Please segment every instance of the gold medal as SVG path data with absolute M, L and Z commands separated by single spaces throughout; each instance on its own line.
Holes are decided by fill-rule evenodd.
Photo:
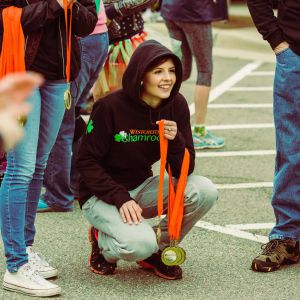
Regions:
M 64 100 L 65 108 L 68 110 L 70 110 L 72 103 L 72 99 L 70 89 L 70 85 L 68 85 L 68 87 L 66 91 L 64 93 Z
M 20 116 L 18 119 L 18 120 L 20 124 L 20 125 L 24 127 L 25 126 L 27 121 L 27 117 L 23 115 L 24 116 Z
M 180 265 L 185 261 L 186 257 L 186 253 L 184 249 L 175 245 L 175 246 L 166 247 L 163 251 L 161 255 L 162 260 L 165 265 L 169 266 L 173 266 Z M 171 245 L 173 244 L 171 241 Z

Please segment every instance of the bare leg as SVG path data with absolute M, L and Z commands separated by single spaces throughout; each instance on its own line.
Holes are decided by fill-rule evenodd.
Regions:
M 211 87 L 209 86 L 200 85 L 196 85 L 195 90 L 195 123 L 198 124 L 205 124 L 207 112 L 207 110 L 209 95 Z

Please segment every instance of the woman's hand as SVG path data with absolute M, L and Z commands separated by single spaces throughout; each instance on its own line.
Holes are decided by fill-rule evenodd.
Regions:
M 130 201 L 125 202 L 121 207 L 119 211 L 122 219 L 124 223 L 128 223 L 130 225 L 134 224 L 133 223 L 137 225 L 138 224 L 142 221 L 142 209 L 134 200 L 130 200 Z
M 164 122 L 164 137 L 169 140 L 174 140 L 176 136 L 177 132 L 177 123 L 174 121 L 167 120 L 163 120 Z M 159 123 L 157 122 L 156 122 L 157 124 Z

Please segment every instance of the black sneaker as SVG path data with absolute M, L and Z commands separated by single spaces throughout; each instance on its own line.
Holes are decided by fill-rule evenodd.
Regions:
M 91 271 L 97 274 L 104 275 L 110 275 L 115 273 L 115 270 L 117 266 L 116 263 L 111 263 L 105 260 L 104 256 L 100 253 L 100 248 L 99 250 L 97 235 L 98 231 L 93 227 L 90 227 L 89 232 L 89 239 L 91 246 L 91 253 L 88 261 L 89 267 Z
M 262 253 L 253 260 L 251 267 L 253 271 L 264 272 L 270 272 L 275 271 L 279 269 L 281 265 L 288 264 L 293 264 L 299 262 L 299 242 L 294 241 L 290 239 L 282 239 L 284 240 L 277 239 L 273 239 L 266 244 L 262 246 Z
M 180 266 L 168 266 L 163 263 L 161 259 L 161 251 L 158 251 L 160 252 L 154 254 L 148 258 L 144 260 L 136 262 L 140 265 L 140 266 L 146 269 L 150 269 L 154 271 L 156 275 L 165 279 L 172 280 L 182 279 L 182 270 Z

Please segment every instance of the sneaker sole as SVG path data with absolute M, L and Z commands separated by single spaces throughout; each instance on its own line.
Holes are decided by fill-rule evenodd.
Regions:
M 91 252 L 90 256 L 89 254 L 88 263 L 89 269 L 94 273 L 100 275 L 110 275 L 114 274 L 116 270 L 115 270 L 111 273 L 107 274 L 106 272 L 102 272 L 97 270 L 92 267 L 91 263 L 92 251 Z M 90 227 L 88 234 L 89 238 L 90 245 L 91 243 L 91 249 L 93 245 L 92 231 Z
M 160 277 L 168 280 L 175 280 L 182 279 L 182 275 L 181 277 L 174 277 L 166 276 L 166 275 L 161 273 L 154 267 L 150 264 L 147 263 L 143 261 L 137 261 L 139 262 L 135 262 L 143 268 L 149 270 L 154 271 L 155 274 Z
M 295 264 L 299 262 L 299 257 L 296 261 L 292 260 L 284 260 L 282 264 L 280 265 L 274 266 L 269 267 L 259 266 L 260 265 L 254 262 L 252 263 L 251 268 L 253 271 L 260 272 L 271 272 L 275 271 L 279 269 L 281 265 L 287 265 Z
M 11 284 L 6 282 L 3 282 L 3 288 L 6 290 L 16 292 L 35 297 L 48 297 L 58 295 L 61 293 L 61 288 L 59 287 L 47 290 L 34 290 Z
M 225 146 L 225 144 L 221 144 L 223 145 L 209 146 L 194 146 L 195 151 L 196 150 L 211 149 L 217 149 L 221 148 Z
M 58 271 L 59 270 L 55 269 L 54 270 L 42 272 L 43 271 L 38 271 L 41 276 L 46 279 L 53 278 L 58 276 Z

